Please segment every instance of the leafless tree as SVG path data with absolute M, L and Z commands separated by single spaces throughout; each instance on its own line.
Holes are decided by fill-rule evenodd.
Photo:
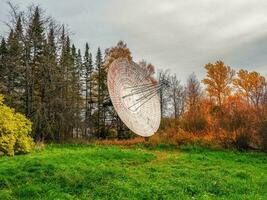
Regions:
M 184 87 L 179 83 L 181 82 L 177 79 L 176 75 L 172 75 L 170 78 L 170 96 L 172 104 L 173 112 L 173 114 L 174 118 L 178 118 L 184 113 L 185 109 L 186 92 Z

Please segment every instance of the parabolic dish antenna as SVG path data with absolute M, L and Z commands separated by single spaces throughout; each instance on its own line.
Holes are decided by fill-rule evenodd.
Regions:
M 158 130 L 160 123 L 161 116 L 160 107 L 160 102 L 158 92 L 162 85 L 153 82 L 147 74 L 147 71 L 134 62 L 130 62 L 126 59 L 121 58 L 112 62 L 109 68 L 108 73 L 107 79 L 108 89 L 111 101 L 118 115 L 123 122 L 130 130 L 139 135 L 144 137 L 148 137 L 154 134 Z

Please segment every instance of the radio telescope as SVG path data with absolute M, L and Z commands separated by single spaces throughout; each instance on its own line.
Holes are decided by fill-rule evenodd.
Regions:
M 146 70 L 134 62 L 130 62 L 126 59 L 121 58 L 112 62 L 108 70 L 107 83 L 111 101 L 119 117 L 130 130 L 139 135 L 144 137 L 148 137 L 154 134 L 158 130 L 160 123 L 161 115 L 160 106 L 160 102 L 158 93 L 164 84 L 165 83 L 153 83 Z

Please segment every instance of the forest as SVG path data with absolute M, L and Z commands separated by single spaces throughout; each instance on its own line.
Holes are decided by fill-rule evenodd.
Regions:
M 91 52 L 88 43 L 84 44 L 84 49 L 77 49 L 71 38 L 71 31 L 63 24 L 57 23 L 55 19 L 46 15 L 45 11 L 39 6 L 31 6 L 25 10 L 21 10 L 10 3 L 10 17 L 7 23 L 9 32 L 2 35 L 0 50 L 0 93 L 4 98 L 4 104 L 23 114 L 32 122 L 31 135 L 35 141 L 60 143 L 64 142 L 98 140 L 104 142 L 112 141 L 117 142 L 127 139 L 133 142 L 142 140 L 129 131 L 117 115 L 109 100 L 109 95 L 107 89 L 107 71 L 111 63 L 118 58 L 125 58 L 132 62 L 132 53 L 125 42 L 119 41 L 115 46 L 104 49 L 98 48 L 97 52 Z M 267 149 L 267 87 L 265 77 L 254 71 L 248 71 L 243 69 L 235 70 L 222 61 L 207 64 L 203 67 L 206 71 L 206 77 L 200 81 L 194 73 L 188 76 L 187 81 L 184 85 L 177 79 L 176 75 L 165 69 L 159 69 L 145 60 L 140 60 L 139 65 L 144 68 L 159 82 L 168 80 L 169 84 L 168 89 L 159 91 L 161 105 L 162 121 L 159 132 L 149 139 L 152 144 L 165 143 L 175 144 L 186 143 L 202 143 L 206 145 L 220 146 L 224 148 L 257 149 Z

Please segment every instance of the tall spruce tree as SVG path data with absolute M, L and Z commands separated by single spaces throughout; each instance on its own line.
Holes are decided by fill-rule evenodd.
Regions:
M 89 51 L 89 46 L 87 42 L 86 44 L 85 49 L 84 60 L 84 64 L 83 62 L 84 67 L 84 71 L 85 71 L 84 75 L 85 87 L 85 135 L 92 134 L 93 128 L 93 124 L 94 126 L 92 115 L 94 101 L 93 103 L 93 86 L 94 88 L 93 81 L 93 75 L 92 77 L 93 70 L 92 55 Z
M 6 87 L 7 85 L 6 86 L 7 76 L 7 60 L 8 52 L 7 45 L 5 39 L 6 38 L 2 38 L 0 48 L 0 93 L 5 94 L 6 92 Z
M 30 103 L 29 108 L 30 113 L 29 114 L 30 119 L 34 122 L 33 129 L 35 134 L 34 136 L 36 140 L 44 140 L 44 126 L 45 126 L 43 118 L 44 114 L 45 86 L 45 81 L 44 74 L 46 69 L 45 68 L 44 58 L 45 42 L 44 23 L 40 15 L 40 10 L 38 6 L 35 9 L 32 19 L 29 25 L 28 31 L 29 49 L 29 54 L 30 58 L 29 62 L 30 68 L 30 75 L 28 78 L 30 79 L 29 92 Z
M 43 82 L 44 86 L 43 90 L 44 94 L 44 103 L 42 104 L 46 107 L 44 107 L 43 120 L 45 120 L 44 132 L 45 134 L 44 136 L 46 140 L 53 140 L 57 139 L 55 133 L 57 129 L 56 124 L 56 117 L 57 111 L 56 102 L 57 96 L 58 94 L 56 89 L 57 79 L 57 73 L 58 73 L 57 69 L 56 46 L 55 42 L 54 27 L 50 26 L 49 32 L 45 43 L 44 52 L 44 73 L 43 72 L 44 77 Z
M 23 91 L 24 88 L 23 85 L 25 77 L 24 76 L 25 67 L 24 62 L 24 43 L 23 38 L 24 38 L 23 34 L 23 30 L 22 23 L 20 15 L 17 20 L 14 35 L 13 48 L 14 54 L 13 59 L 15 66 L 15 93 L 16 91 L 14 106 L 17 110 L 17 111 L 21 112 L 25 111 L 24 105 L 22 100 L 24 96 Z
M 71 114 L 72 128 L 71 133 L 72 131 L 72 137 L 76 136 L 78 137 L 81 131 L 81 125 L 80 127 L 81 117 L 81 113 L 80 109 L 81 101 L 81 91 L 80 76 L 82 67 L 82 63 L 80 50 L 77 51 L 75 46 L 73 43 L 71 50 L 71 55 L 72 61 L 69 71 L 70 69 L 70 81 L 69 83 L 70 87 L 69 94 L 71 97 L 70 102 L 71 102 L 69 109 L 73 111 L 69 114 Z
M 6 51 L 3 59 L 5 60 L 2 64 L 5 69 L 4 71 L 5 77 L 3 74 L 3 82 L 5 82 L 4 90 L 3 92 L 6 96 L 6 103 L 10 106 L 14 107 L 17 111 L 23 112 L 22 101 L 21 102 L 22 96 L 22 89 L 21 84 L 22 86 L 23 62 L 23 40 L 22 42 L 23 35 L 22 26 L 20 17 L 19 16 L 13 29 L 15 30 L 11 29 L 9 36 L 7 40 L 7 44 L 3 43 L 4 46 L 5 44 Z
M 62 83 L 62 100 L 63 104 L 62 123 L 66 125 L 63 126 L 61 131 L 62 135 L 61 139 L 63 140 L 68 137 L 70 137 L 70 134 L 72 134 L 73 123 L 70 123 L 73 118 L 72 117 L 72 96 L 70 88 L 71 86 L 70 81 L 71 83 L 71 78 L 72 74 L 71 73 L 73 66 L 73 61 L 70 43 L 70 39 L 67 35 L 66 38 L 63 34 L 65 34 L 63 31 L 62 34 L 62 45 L 60 61 L 61 73 L 63 78 Z
M 105 80 L 105 72 L 103 68 L 103 63 L 102 54 L 100 48 L 98 48 L 96 56 L 96 62 L 95 62 L 97 73 L 97 136 L 100 138 L 104 138 L 106 137 L 105 128 L 105 109 L 103 105 L 104 103 L 104 98 Z

